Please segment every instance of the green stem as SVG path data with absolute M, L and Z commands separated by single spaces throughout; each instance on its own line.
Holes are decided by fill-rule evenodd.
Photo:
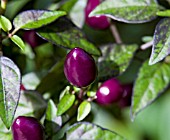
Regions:
M 13 33 L 8 34 L 9 39 L 10 38 L 20 29 L 18 28 L 15 29 L 11 32 Z
M 84 91 L 81 87 L 79 94 L 78 95 L 79 99 L 82 99 L 84 94 Z
M 87 87 L 83 88 L 81 88 L 78 94 L 78 99 L 80 104 L 83 100 L 83 98 L 86 93 L 87 89 Z
M 153 44 L 153 40 L 150 41 L 140 46 L 142 47 L 139 47 L 143 50 L 145 50 L 149 48 L 150 46 L 151 48 Z

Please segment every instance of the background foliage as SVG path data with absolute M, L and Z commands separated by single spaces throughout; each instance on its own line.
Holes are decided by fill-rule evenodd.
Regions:
M 10 127 L 14 118 L 22 115 L 35 117 L 41 121 L 45 128 L 47 139 L 51 140 L 76 138 L 78 131 L 85 131 L 79 136 L 82 138 L 89 138 L 93 132 L 93 138 L 113 139 L 146 140 L 165 140 L 169 139 L 170 123 L 169 119 L 170 93 L 169 87 L 170 81 L 170 72 L 169 47 L 170 41 L 169 37 L 170 33 L 170 10 L 170 1 L 166 0 L 136 0 L 122 0 L 118 1 L 114 0 L 105 0 L 95 9 L 91 12 L 90 16 L 106 15 L 110 20 L 112 25 L 110 29 L 102 30 L 96 30 L 85 24 L 84 10 L 87 0 L 9 0 L 5 11 L 1 11 L 0 21 L 1 33 L 1 45 L 2 51 L 0 62 L 1 71 L 0 94 L 0 116 L 2 120 L 0 123 L 0 139 L 5 140 L 11 140 L 12 137 Z M 63 72 L 64 61 L 66 54 L 74 47 L 81 47 L 92 55 L 96 62 L 98 69 L 98 76 L 95 82 L 89 87 L 84 101 L 79 102 L 77 93 L 81 92 L 81 89 L 71 86 L 66 79 Z M 132 102 L 130 107 L 122 108 L 116 104 L 105 106 L 99 105 L 94 101 L 90 103 L 88 99 L 94 97 L 99 84 L 112 77 L 116 77 L 123 84 L 133 84 L 133 89 Z M 31 46 L 25 38 L 24 34 L 29 32 L 28 29 L 36 32 L 35 36 L 40 40 L 36 47 Z M 113 26 L 116 28 L 122 40 L 118 42 L 114 36 Z M 19 92 L 20 84 L 24 85 L 25 89 Z

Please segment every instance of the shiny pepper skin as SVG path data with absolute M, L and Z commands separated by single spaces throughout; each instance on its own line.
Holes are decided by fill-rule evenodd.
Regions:
M 86 24 L 95 29 L 102 29 L 100 30 L 107 29 L 110 25 L 110 23 L 107 17 L 105 16 L 100 16 L 88 17 L 91 11 L 96 8 L 96 5 L 97 7 L 100 3 L 100 0 L 88 0 L 87 4 L 85 8 L 85 20 Z
M 110 79 L 106 81 L 101 85 L 97 91 L 96 95 L 97 97 L 96 102 L 97 102 L 104 105 L 110 104 L 115 102 L 119 101 L 122 96 L 123 92 L 122 86 L 121 85 L 117 79 L 113 78 L 111 79 Z
M 72 85 L 79 87 L 85 87 L 89 85 L 95 80 L 97 73 L 97 69 L 95 63 L 95 62 L 92 56 L 82 49 L 77 47 L 77 48 L 72 49 L 67 55 L 65 60 L 64 67 L 64 72 L 67 79 Z
M 18 116 L 20 117 L 17 117 L 14 121 L 12 125 L 12 128 L 13 140 L 45 140 L 45 136 L 44 131 L 42 126 L 37 119 L 36 119 L 32 117 Z

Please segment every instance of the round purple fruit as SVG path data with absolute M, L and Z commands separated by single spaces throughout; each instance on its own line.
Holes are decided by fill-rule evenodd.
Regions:
M 17 117 L 14 121 L 12 125 L 12 128 L 13 140 L 45 140 L 45 136 L 44 131 L 42 126 L 37 119 L 36 119 L 32 117 L 18 116 L 20 117 Z
M 122 85 L 123 90 L 123 94 L 121 99 L 119 100 L 118 104 L 120 108 L 124 108 L 130 106 L 131 105 L 131 101 L 132 93 L 133 85 L 131 84 L 125 84 L 127 85 Z
M 110 26 L 110 22 L 109 22 L 107 17 L 105 16 L 100 16 L 88 17 L 91 11 L 95 9 L 97 5 L 98 6 L 100 4 L 100 0 L 88 0 L 87 4 L 85 8 L 85 21 L 87 24 L 88 25 L 93 28 L 96 29 L 105 29 L 109 27 Z
M 75 86 L 80 87 L 85 87 L 91 84 L 95 79 L 97 75 L 97 68 L 95 64 L 95 62 L 92 56 L 82 49 L 77 47 L 77 48 L 72 49 L 67 55 L 65 60 L 64 67 L 64 72 L 66 77 L 69 82 Z
M 34 30 L 27 30 L 29 31 L 25 31 L 23 37 L 24 41 L 28 43 L 32 48 L 34 48 L 40 45 L 45 42 L 45 41 L 38 36 Z
M 113 78 L 111 79 L 110 79 L 106 81 L 101 85 L 97 91 L 96 95 L 97 97 L 96 101 L 99 103 L 104 105 L 114 103 L 112 102 L 116 102 L 122 97 L 123 91 L 123 90 L 121 86 L 121 85 L 117 79 Z

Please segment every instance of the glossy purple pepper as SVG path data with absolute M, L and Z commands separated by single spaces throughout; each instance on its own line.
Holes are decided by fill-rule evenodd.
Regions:
M 124 108 L 131 105 L 131 101 L 132 93 L 133 85 L 131 84 L 125 84 L 127 85 L 122 85 L 123 90 L 123 94 L 121 99 L 119 100 L 118 104 L 120 108 Z
M 110 104 L 114 102 L 116 102 L 122 97 L 123 91 L 123 90 L 120 83 L 117 79 L 113 78 L 111 79 L 110 79 L 106 81 L 101 85 L 97 91 L 96 95 L 97 97 L 96 101 L 101 104 L 105 105 Z
M 98 6 L 100 4 L 100 0 L 88 0 L 87 4 L 85 8 L 85 22 L 91 27 L 97 29 L 105 29 L 109 27 L 110 26 L 110 22 L 109 22 L 107 17 L 105 16 L 100 16 L 88 17 L 91 11 L 95 9 L 97 5 Z
M 66 77 L 69 82 L 75 86 L 80 87 L 85 87 L 89 85 L 95 80 L 97 73 L 97 69 L 95 63 L 95 62 L 92 56 L 82 49 L 77 47 L 77 48 L 72 49 L 67 55 L 65 60 L 64 67 L 64 72 Z
M 45 140 L 45 136 L 44 131 L 42 126 L 37 119 L 36 119 L 32 117 L 18 116 L 20 117 L 17 117 L 14 121 L 12 125 L 12 128 L 13 140 Z
M 27 30 L 29 31 L 25 31 L 23 37 L 24 41 L 28 43 L 32 48 L 34 48 L 40 45 L 45 42 L 45 41 L 38 36 L 34 30 Z

